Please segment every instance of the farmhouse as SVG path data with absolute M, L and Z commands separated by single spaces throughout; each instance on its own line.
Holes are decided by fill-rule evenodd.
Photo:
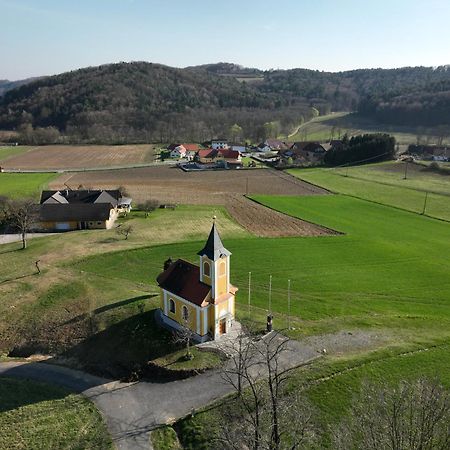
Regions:
M 164 265 L 164 271 L 156 278 L 161 291 L 161 299 L 159 316 L 163 323 L 170 328 L 179 330 L 186 327 L 192 331 L 197 341 L 201 342 L 218 339 L 229 331 L 233 325 L 235 310 L 235 293 L 239 290 L 230 283 L 230 258 L 231 254 L 223 245 L 214 223 L 205 246 L 197 253 L 199 257 L 199 266 L 182 259 L 173 262 L 169 258 Z
M 291 158 L 296 164 L 310 162 L 315 163 L 322 162 L 324 158 L 326 151 L 323 146 L 319 143 L 315 142 L 306 142 L 296 142 L 287 150 L 281 152 L 280 154 L 283 159 Z
M 118 190 L 62 190 L 58 191 L 43 191 L 41 195 L 39 216 L 41 228 L 46 231 L 64 231 L 88 229 L 110 229 L 113 225 L 120 213 L 128 213 L 131 209 L 131 199 L 122 196 Z
M 196 162 L 199 162 L 205 164 L 221 162 L 225 162 L 232 165 L 242 165 L 240 151 L 229 149 L 219 149 L 217 150 L 210 148 L 211 149 L 199 150 L 194 158 Z
M 257 150 L 263 152 L 274 151 L 278 151 L 285 150 L 289 149 L 292 144 L 287 143 L 283 141 L 275 139 L 266 139 L 266 140 L 258 145 Z
M 172 144 L 168 145 L 168 150 L 170 150 L 170 157 L 179 159 L 180 158 L 185 158 L 189 160 L 192 160 L 199 149 L 198 144 L 190 143 L 185 143 L 176 145 Z

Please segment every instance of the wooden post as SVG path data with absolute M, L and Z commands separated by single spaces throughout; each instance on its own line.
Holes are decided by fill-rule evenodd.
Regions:
M 422 215 L 424 215 L 426 211 L 427 201 L 428 196 L 428 192 L 426 192 L 425 195 L 424 203 L 423 208 Z
M 291 286 L 291 281 L 289 278 L 288 283 L 288 330 L 290 330 L 290 324 L 291 306 L 290 290 Z
M 405 163 L 405 169 L 404 178 L 406 181 L 407 177 L 408 163 L 408 162 L 407 160 Z
M 249 272 L 248 275 L 249 275 L 248 286 L 248 313 L 250 316 L 251 299 L 251 272 Z
M 269 313 L 270 315 L 272 311 L 271 310 L 271 302 L 272 286 L 272 275 L 270 275 L 269 278 Z

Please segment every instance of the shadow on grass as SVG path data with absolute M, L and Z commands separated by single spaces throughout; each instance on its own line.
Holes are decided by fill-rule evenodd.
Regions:
M 120 307 L 128 305 L 141 300 L 151 299 L 152 298 L 157 297 L 157 294 L 150 295 L 145 295 L 134 297 L 100 307 L 93 310 L 91 314 L 97 315 Z M 73 318 L 67 321 L 62 324 L 63 326 L 72 324 L 88 319 L 90 315 L 88 313 L 84 313 Z

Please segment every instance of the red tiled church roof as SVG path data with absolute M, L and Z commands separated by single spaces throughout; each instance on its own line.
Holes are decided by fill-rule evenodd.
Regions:
M 198 306 L 202 306 L 203 303 L 211 290 L 211 287 L 200 281 L 200 268 L 197 266 L 187 261 L 179 259 L 173 263 L 163 272 L 157 277 L 157 281 L 160 287 Z

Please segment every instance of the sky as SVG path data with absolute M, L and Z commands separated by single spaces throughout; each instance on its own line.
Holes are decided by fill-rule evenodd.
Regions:
M 164 0 L 0 0 L 0 79 L 16 80 L 33 76 L 50 75 L 84 67 L 123 61 L 148 61 L 178 67 L 218 62 L 229 62 L 262 69 L 304 68 L 329 71 L 339 71 L 360 68 L 390 68 L 408 66 L 434 66 L 450 64 L 450 0 Z

